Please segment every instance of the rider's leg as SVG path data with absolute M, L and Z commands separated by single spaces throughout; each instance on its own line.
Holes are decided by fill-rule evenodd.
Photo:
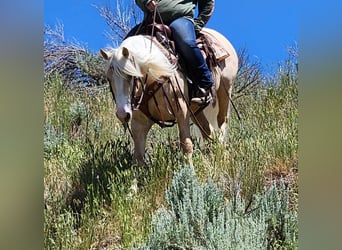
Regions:
M 213 81 L 211 73 L 209 69 L 201 52 L 196 43 L 196 36 L 193 22 L 186 18 L 178 18 L 169 25 L 172 31 L 172 35 L 174 40 L 176 44 L 176 48 L 181 55 L 185 63 L 189 70 L 191 80 L 198 86 L 207 90 L 213 85 Z

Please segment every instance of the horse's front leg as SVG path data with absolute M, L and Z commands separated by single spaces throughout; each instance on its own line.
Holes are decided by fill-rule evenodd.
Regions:
M 189 120 L 190 120 L 188 112 L 185 114 L 183 114 L 178 117 L 177 118 L 179 133 L 181 147 L 187 162 L 191 165 L 192 165 L 192 158 L 193 148 L 193 144 L 190 137 L 190 127 Z
M 148 132 L 150 129 L 153 123 L 148 119 L 142 115 L 138 114 L 137 116 L 133 115 L 133 117 L 131 123 L 132 135 L 134 143 L 134 153 L 133 157 L 139 166 L 141 166 L 145 165 L 144 159 L 146 142 Z

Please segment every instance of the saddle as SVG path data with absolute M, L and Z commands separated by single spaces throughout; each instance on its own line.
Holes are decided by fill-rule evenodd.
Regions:
M 214 67 L 218 65 L 218 63 L 230 56 L 228 52 L 222 47 L 216 39 L 205 32 L 201 31 L 198 36 L 196 40 L 197 45 L 200 49 L 204 58 L 205 58 L 207 65 L 211 71 Z M 156 23 L 148 25 L 146 30 L 148 34 L 152 34 L 163 47 L 170 52 L 176 57 L 175 44 L 172 38 L 172 32 L 169 26 L 163 24 Z

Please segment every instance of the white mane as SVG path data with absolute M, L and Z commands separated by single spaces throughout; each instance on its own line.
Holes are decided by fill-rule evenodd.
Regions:
M 110 64 L 113 68 L 115 73 L 121 77 L 125 78 L 128 76 L 142 77 L 147 74 L 148 74 L 157 80 L 163 77 L 169 77 L 173 74 L 176 69 L 176 65 L 172 65 L 163 53 L 160 48 L 155 45 L 150 39 L 144 36 L 139 35 L 130 37 L 123 41 L 123 43 L 116 49 L 112 49 L 109 51 L 111 59 Z M 129 53 L 128 57 L 122 55 L 125 47 Z

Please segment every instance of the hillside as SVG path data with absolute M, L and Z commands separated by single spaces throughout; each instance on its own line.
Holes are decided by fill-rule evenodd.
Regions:
M 44 249 L 167 249 L 237 249 L 242 247 L 258 249 L 298 249 L 298 229 L 297 222 L 298 200 L 298 93 L 297 72 L 293 60 L 289 59 L 280 66 L 278 72 L 269 77 L 259 76 L 262 80 L 252 88 L 239 92 L 245 79 L 241 74 L 234 93 L 234 102 L 241 118 L 232 110 L 229 126 L 229 135 L 223 143 L 213 140 L 201 146 L 195 142 L 194 157 L 194 170 L 190 170 L 184 163 L 179 147 L 176 127 L 164 129 L 154 126 L 150 132 L 147 144 L 147 168 L 140 168 L 132 164 L 132 139 L 115 117 L 115 106 L 107 84 L 94 87 L 71 87 L 61 74 L 49 74 L 44 85 L 44 165 L 45 169 L 44 184 L 45 217 L 44 230 Z M 195 193 L 200 201 L 194 200 Z M 184 184 L 182 178 L 189 181 Z

